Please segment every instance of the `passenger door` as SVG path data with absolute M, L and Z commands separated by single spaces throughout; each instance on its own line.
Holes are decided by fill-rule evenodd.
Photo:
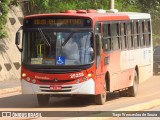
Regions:
M 104 90 L 104 82 L 103 67 L 103 60 L 102 56 L 103 58 L 102 53 L 102 35 L 101 30 L 102 32 L 101 27 L 101 23 L 96 23 L 95 30 L 95 34 L 96 50 L 96 78 L 95 82 L 96 92 L 98 94 L 103 92 Z

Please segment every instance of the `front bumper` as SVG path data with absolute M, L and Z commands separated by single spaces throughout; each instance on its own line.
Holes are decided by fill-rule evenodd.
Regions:
M 50 90 L 50 85 L 46 85 L 36 84 L 30 83 L 22 79 L 21 82 L 22 90 L 22 94 L 62 94 L 60 95 L 65 94 L 86 94 L 91 95 L 95 94 L 95 84 L 92 78 L 90 78 L 90 79 L 84 82 L 78 84 L 62 85 L 61 84 L 62 89 L 60 90 Z

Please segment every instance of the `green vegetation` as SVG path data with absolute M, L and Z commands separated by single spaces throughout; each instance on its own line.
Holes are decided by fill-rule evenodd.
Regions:
M 109 0 L 29 0 L 28 2 L 24 2 L 22 5 L 23 11 L 25 16 L 26 15 L 40 13 L 52 13 L 64 11 L 70 9 L 109 9 Z M 138 12 L 143 12 L 150 13 L 152 17 L 153 30 L 154 40 L 154 44 L 160 43 L 160 32 L 159 28 L 160 18 L 160 4 L 159 0 L 115 0 L 115 8 L 119 10 L 119 11 Z M 8 5 L 10 4 L 14 5 L 18 5 L 18 2 L 22 1 L 20 0 L 11 0 L 9 3 L 9 0 L 0 0 L 1 1 L 3 1 L 0 4 L 0 9 L 3 9 L 2 15 L 0 17 L 0 38 L 1 38 L 7 35 L 5 31 L 4 30 L 4 25 L 6 22 L 6 16 L 8 12 Z
M 42 0 L 44 1 L 40 0 L 30 0 L 30 3 L 29 1 L 28 6 L 25 6 L 25 15 L 26 14 L 42 13 L 55 12 L 59 12 L 70 9 L 91 9 L 106 8 L 106 6 L 103 6 L 108 4 L 108 0 Z M 27 7 L 30 9 L 26 9 Z
M 153 37 L 153 44 L 154 46 L 159 45 L 160 45 L 160 31 L 159 27 L 160 23 L 160 1 L 158 0 L 137 0 L 137 5 L 138 5 L 137 7 L 143 12 L 150 13 L 152 17 L 152 21 Z
M 5 25 L 7 21 L 7 16 L 9 9 L 9 5 L 18 5 L 17 2 L 17 0 L 0 0 L 0 39 L 7 37 L 8 35 L 5 29 Z
M 27 16 L 29 14 L 42 13 L 50 13 L 59 12 L 70 9 L 103 9 L 109 9 L 109 0 L 76 0 L 42 0 L 30 0 L 27 5 L 25 3 L 24 9 L 25 7 L 24 12 Z M 140 9 L 138 9 L 142 6 L 138 6 L 136 5 L 138 1 L 136 0 L 126 0 L 128 1 L 120 0 L 115 0 L 115 8 L 119 10 L 120 11 L 140 11 Z
M 0 5 L 0 38 L 2 38 L 7 37 L 7 33 L 4 28 L 5 28 L 5 25 L 7 21 L 6 18 L 7 20 L 8 8 L 9 0 L 1 0 Z

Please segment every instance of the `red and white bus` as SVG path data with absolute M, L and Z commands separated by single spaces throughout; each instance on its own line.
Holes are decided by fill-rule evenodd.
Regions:
M 62 13 L 46 14 L 41 14 L 26 16 L 24 19 L 23 25 L 18 31 L 16 35 L 16 40 L 15 42 L 22 56 L 21 81 L 23 94 L 36 94 L 39 105 L 49 105 L 49 97 L 56 95 L 91 95 L 95 97 L 95 104 L 104 104 L 106 100 L 106 92 L 111 92 L 120 91 L 120 93 L 127 93 L 126 95 L 133 97 L 137 95 L 138 84 L 152 76 L 153 66 L 152 34 L 151 27 L 151 19 L 150 14 L 142 13 L 123 13 L 119 12 L 115 13 L 111 13 L 103 12 L 103 10 L 98 11 L 94 10 L 68 10 Z M 23 30 L 22 41 L 22 46 L 20 43 L 20 30 Z

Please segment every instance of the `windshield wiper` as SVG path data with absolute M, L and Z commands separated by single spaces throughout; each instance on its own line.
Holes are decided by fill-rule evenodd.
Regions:
M 73 35 L 75 33 L 73 32 L 72 31 L 64 41 L 62 44 L 62 47 L 65 46 L 65 45 Z
M 38 28 L 38 30 L 44 42 L 47 46 L 51 46 L 44 34 L 41 29 L 42 28 Z

